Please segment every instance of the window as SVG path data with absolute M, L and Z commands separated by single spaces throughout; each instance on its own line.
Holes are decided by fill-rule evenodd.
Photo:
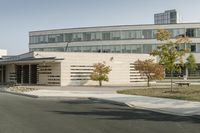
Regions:
M 91 39 L 91 33 L 83 33 L 83 40 L 86 41 L 90 41 Z
M 103 40 L 110 40 L 110 32 L 103 32 L 102 35 Z
M 102 40 L 102 33 L 100 32 L 95 32 L 91 33 L 91 40 Z
M 55 43 L 56 42 L 56 38 L 55 35 L 49 35 L 48 38 L 48 42 L 51 43 Z
M 63 34 L 58 34 L 56 35 L 49 35 L 48 38 L 48 43 L 55 43 L 60 42 L 64 42 L 63 39 Z
M 131 45 L 122 45 L 122 53 L 131 53 Z
M 181 36 L 185 36 L 185 29 L 172 29 L 171 31 L 170 29 L 171 35 L 171 37 L 174 38 Z
M 82 46 L 71 46 L 69 47 L 68 47 L 67 51 L 70 52 L 82 52 L 81 47 Z
M 63 34 L 59 34 L 57 35 L 56 36 L 56 42 L 64 42 Z
M 186 36 L 191 37 L 196 37 L 195 33 L 195 29 L 186 29 Z
M 156 33 L 157 35 L 158 30 L 152 30 L 152 38 L 156 39 L 154 38 L 156 38 Z
M 145 53 L 150 54 L 148 53 L 152 52 L 152 45 L 150 44 L 143 44 L 143 53 Z
M 102 46 L 92 46 L 91 48 L 91 52 L 94 52 L 101 53 L 102 49 Z
M 196 37 L 200 37 L 200 29 L 198 29 L 200 28 L 196 29 Z
M 200 53 L 200 43 L 197 43 L 196 46 L 196 52 Z
M 114 46 L 110 46 L 111 52 L 112 53 L 121 53 L 121 45 L 112 45 Z
M 83 48 L 82 46 L 82 51 L 85 52 L 91 52 L 92 48 L 91 50 L 91 46 L 84 46 Z
M 111 40 L 120 40 L 121 38 L 120 31 L 115 31 L 117 32 L 111 32 Z
M 142 45 L 140 44 L 130 44 L 126 45 L 122 45 L 122 53 L 142 53 Z
M 65 36 L 65 42 L 71 42 L 72 40 L 72 33 L 66 33 Z
M 144 36 L 142 36 L 142 31 L 133 31 L 134 38 L 139 39 L 140 39 Z
M 142 53 L 142 45 L 140 44 L 133 44 L 135 45 L 131 45 L 131 52 L 134 53 Z
M 64 52 L 64 48 L 62 47 L 53 47 L 51 48 L 44 48 L 43 51 L 51 51 Z
M 147 39 L 151 39 L 152 37 L 152 30 L 144 30 L 142 31 L 143 37 L 143 38 Z
M 196 52 L 196 44 L 187 44 L 186 48 L 187 47 L 191 52 Z
M 82 41 L 83 39 L 83 34 L 81 33 L 73 33 L 72 37 L 73 35 L 73 41 Z
M 110 47 L 112 46 L 102 46 L 102 52 L 105 53 L 111 53 L 111 48 Z

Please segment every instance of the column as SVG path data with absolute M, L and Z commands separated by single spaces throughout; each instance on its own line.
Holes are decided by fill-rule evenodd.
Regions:
M 1 65 L 1 76 L 0 74 L 1 78 L 1 83 L 3 86 L 3 65 Z
M 29 84 L 31 84 L 31 64 L 29 64 Z
M 21 73 L 21 84 L 23 84 L 23 65 L 21 65 L 21 70 L 22 68 Z

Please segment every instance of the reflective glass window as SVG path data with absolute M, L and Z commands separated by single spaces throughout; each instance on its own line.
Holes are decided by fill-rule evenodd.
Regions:
M 120 40 L 121 38 L 120 31 L 115 31 L 117 32 L 111 32 L 111 40 Z
M 143 44 L 143 53 L 145 53 L 150 54 L 148 53 L 152 52 L 152 45 L 150 44 Z
M 91 33 L 87 32 L 89 33 L 83 33 L 83 40 L 86 41 L 90 41 L 91 39 Z
M 103 40 L 110 40 L 110 32 L 103 32 L 102 35 Z
M 187 44 L 186 47 L 187 48 L 192 52 L 196 52 L 196 44 L 190 43 L 192 44 Z
M 72 33 L 66 33 L 65 36 L 65 42 L 71 42 L 72 40 Z
M 200 37 L 200 29 L 198 29 L 200 28 L 196 29 L 196 37 Z
M 91 33 L 91 40 L 102 40 L 102 33 L 100 32 L 95 32 Z
M 145 39 L 151 39 L 152 37 L 152 30 L 143 30 L 142 32 L 144 40 Z
M 171 37 L 174 38 L 181 36 L 185 36 L 185 29 L 174 29 L 170 30 L 171 32 Z
M 186 29 L 186 36 L 191 37 L 196 37 L 195 29 Z
M 81 33 L 73 33 L 72 38 L 73 36 L 73 41 L 82 41 L 83 39 L 83 34 Z

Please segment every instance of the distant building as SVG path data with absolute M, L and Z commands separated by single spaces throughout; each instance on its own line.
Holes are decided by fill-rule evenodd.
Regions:
M 6 56 L 7 54 L 7 50 L 0 49 L 0 58 L 2 58 L 2 56 Z
M 157 24 L 176 24 L 181 22 L 181 17 L 179 13 L 174 9 L 175 10 L 167 10 L 163 13 L 160 13 L 154 14 L 154 23 Z

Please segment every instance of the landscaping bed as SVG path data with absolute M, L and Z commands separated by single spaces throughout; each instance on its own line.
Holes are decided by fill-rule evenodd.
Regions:
M 13 87 L 9 87 L 5 90 L 12 92 L 28 92 L 38 90 L 38 89 L 28 87 L 18 86 L 11 86 Z
M 154 97 L 167 98 L 183 100 L 198 101 L 200 102 L 200 86 L 195 85 L 187 87 L 186 86 L 182 87 L 180 87 L 175 86 L 172 92 L 170 87 L 158 87 L 144 88 L 146 87 L 139 89 L 132 89 L 116 91 L 121 94 L 135 95 L 148 96 Z

